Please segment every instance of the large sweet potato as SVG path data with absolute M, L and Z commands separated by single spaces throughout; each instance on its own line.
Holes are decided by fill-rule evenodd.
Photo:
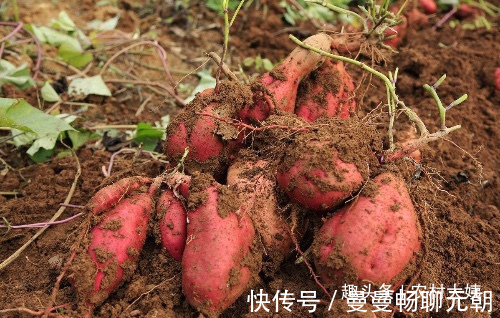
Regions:
M 313 245 L 313 250 L 317 271 L 323 281 L 339 286 L 345 283 L 356 283 L 361 280 L 365 280 L 378 284 L 382 283 L 396 285 L 406 278 L 411 274 L 411 263 L 415 260 L 421 244 L 421 228 L 410 197 L 403 180 L 390 173 L 385 173 L 375 177 L 373 186 L 366 186 L 370 191 L 365 191 L 351 204 L 341 209 L 326 221 L 315 238 Z M 403 271 L 407 268 L 408 272 Z
M 228 187 L 216 183 L 212 178 L 205 174 L 200 174 L 191 180 L 188 211 L 187 240 L 182 260 L 182 281 L 183 291 L 189 303 L 207 315 L 215 315 L 219 314 L 234 302 L 241 295 L 245 292 L 252 277 L 252 271 L 250 257 L 250 249 L 256 232 L 248 215 L 240 210 L 240 202 Z

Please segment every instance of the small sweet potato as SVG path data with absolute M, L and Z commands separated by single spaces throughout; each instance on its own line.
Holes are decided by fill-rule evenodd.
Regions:
M 478 9 L 466 3 L 460 3 L 459 7 L 457 11 L 454 15 L 461 19 L 463 19 L 474 16 L 478 14 Z
M 183 291 L 189 303 L 202 312 L 210 316 L 219 314 L 234 302 L 247 289 L 252 276 L 252 271 L 249 260 L 251 247 L 255 233 L 250 216 L 240 211 L 240 202 L 236 196 L 228 187 L 218 184 L 207 174 L 198 174 L 191 180 L 188 209 L 187 241 L 182 259 L 182 281 Z
M 80 297 L 90 308 L 102 303 L 120 283 L 130 277 L 135 269 L 137 260 L 146 238 L 149 217 L 153 206 L 152 198 L 147 194 L 141 193 L 122 200 L 111 210 L 102 215 L 102 219 L 90 232 L 91 238 L 87 253 L 80 261 L 85 262 L 89 258 L 87 265 L 92 264 L 92 268 L 81 268 L 76 265 L 77 271 L 73 274 L 74 284 Z M 75 264 L 82 263 L 76 260 Z
M 419 5 L 420 5 L 425 13 L 429 14 L 433 14 L 437 12 L 437 5 L 435 1 L 436 0 L 418 0 Z
M 298 116 L 303 118 L 309 122 L 313 122 L 319 117 L 323 116 L 344 118 L 349 117 L 351 112 L 355 110 L 356 104 L 352 95 L 354 88 L 354 84 L 350 76 L 345 69 L 344 65 L 341 61 L 335 62 L 328 58 L 319 69 L 309 74 L 300 84 L 295 112 Z
M 298 84 L 308 74 L 322 64 L 325 58 L 319 54 L 299 46 L 290 53 L 286 59 L 279 64 L 270 72 L 264 74 L 252 85 L 253 97 L 253 103 L 250 103 L 240 110 L 239 115 L 244 122 L 259 122 L 264 120 L 277 110 L 294 113 Z M 305 43 L 327 52 L 331 52 L 331 45 L 332 41 L 331 37 L 324 33 L 319 33 L 304 40 Z
M 186 241 L 187 234 L 186 226 L 187 222 L 186 217 L 186 212 L 180 200 L 176 197 L 171 189 L 167 189 L 162 192 L 156 204 L 156 210 L 159 220 L 159 227 L 162 245 L 173 258 L 178 261 L 181 261 Z
M 415 260 L 421 244 L 421 228 L 410 197 L 403 180 L 390 173 L 385 173 L 375 177 L 373 186 L 367 186 L 368 191 L 364 191 L 353 203 L 341 209 L 325 222 L 317 234 L 313 243 L 313 252 L 318 273 L 324 282 L 336 286 L 340 286 L 345 283 L 356 283 L 361 280 L 365 280 L 378 284 L 388 284 L 397 285 L 411 274 L 408 266 Z M 403 273 L 406 267 L 408 272 Z

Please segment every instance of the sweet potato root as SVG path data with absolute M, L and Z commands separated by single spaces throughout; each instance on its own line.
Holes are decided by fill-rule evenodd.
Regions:
M 316 236 L 313 246 L 316 267 L 321 278 L 324 282 L 339 286 L 345 283 L 356 283 L 364 279 L 379 284 L 399 284 L 410 275 L 410 271 L 404 273 L 404 269 L 408 267 L 415 259 L 421 245 L 421 229 L 410 197 L 403 180 L 390 173 L 385 173 L 378 176 L 374 179 L 374 187 L 367 187 L 371 190 L 362 193 L 353 203 L 341 209 L 325 222 Z
M 247 288 L 252 276 L 252 271 L 249 259 L 251 246 L 256 232 L 248 215 L 241 212 L 239 200 L 229 188 L 216 183 L 212 178 L 205 174 L 201 174 L 192 179 L 190 190 L 188 212 L 187 241 L 182 260 L 182 281 L 183 291 L 189 303 L 207 315 L 215 315 L 219 314 L 234 302 Z

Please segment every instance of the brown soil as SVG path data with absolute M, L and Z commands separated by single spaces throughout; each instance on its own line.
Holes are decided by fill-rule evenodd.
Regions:
M 497 316 L 500 289 L 499 182 L 498 178 L 499 116 L 500 92 L 495 90 L 494 71 L 499 65 L 500 37 L 497 29 L 464 30 L 447 26 L 434 32 L 427 26 L 418 30 L 410 30 L 397 55 L 390 56 L 377 67 L 384 72 L 399 67 L 398 89 L 401 99 L 415 110 L 431 131 L 439 130 L 439 118 L 434 101 L 421 86 L 426 83 L 434 83 L 444 72 L 449 77 L 437 90 L 446 104 L 465 93 L 470 94 L 467 101 L 449 111 L 447 118 L 448 126 L 462 124 L 461 129 L 423 149 L 422 165 L 416 167 L 407 160 L 389 168 L 404 174 L 423 229 L 424 245 L 412 283 L 427 286 L 434 284 L 450 287 L 477 284 L 484 290 L 492 291 L 494 300 L 492 317 Z M 0 192 L 18 192 L 18 196 L 0 194 L 0 215 L 14 225 L 48 221 L 65 199 L 76 174 L 76 162 L 70 157 L 52 159 L 43 164 L 32 164 L 22 150 L 1 143 L 2 159 L 14 169 L 6 169 L 0 160 Z M 182 293 L 180 267 L 156 242 L 151 228 L 136 269 L 131 278 L 93 312 L 97 317 L 198 317 L 196 310 L 189 305 Z M 146 0 L 137 7 L 133 1 L 119 1 L 123 15 L 117 29 L 130 33 L 139 28 L 143 34 L 153 29 L 159 36 L 159 43 L 167 49 L 169 66 L 176 69 L 191 71 L 204 61 L 203 52 L 221 51 L 222 35 L 222 19 L 198 5 L 174 13 L 167 5 L 158 10 Z M 28 247 L 15 261 L 0 272 L 0 309 L 23 307 L 35 310 L 43 309 L 49 301 L 55 283 L 85 222 L 82 218 L 51 227 Z M 287 26 L 281 19 L 282 9 L 270 1 L 266 15 L 253 6 L 237 19 L 231 31 L 229 58 L 233 70 L 245 57 L 260 55 L 276 62 L 293 49 L 294 45 L 287 38 Z M 108 164 L 111 154 L 98 144 L 90 143 L 76 152 L 82 171 L 71 204 L 84 205 L 96 190 L 121 178 L 134 175 L 157 176 L 164 170 L 164 165 L 145 156 L 121 155 L 115 163 L 111 177 L 105 178 L 100 167 Z M 141 102 L 139 92 L 129 89 L 122 91 L 123 85 L 112 85 L 112 98 L 89 98 L 84 100 L 94 105 L 86 113 L 82 126 L 100 124 L 132 124 L 142 121 L 156 122 L 162 115 L 177 113 L 174 101 L 155 94 L 147 109 L 139 116 L 134 115 Z M 272 275 L 262 275 L 253 290 L 262 289 L 272 297 L 278 289 L 293 292 L 296 297 L 303 291 L 317 291 L 317 297 L 325 300 L 314 314 L 308 314 L 307 308 L 295 303 L 290 314 L 281 310 L 279 315 L 294 317 L 325 317 L 329 299 L 315 283 L 304 263 L 294 264 L 295 257 L 291 257 Z M 19 1 L 22 22 L 44 25 L 62 9 L 66 10 L 81 28 L 92 19 L 113 16 L 114 9 L 107 6 L 96 9 L 94 1 Z M 376 78 L 369 80 L 356 66 L 346 66 L 358 87 L 356 94 L 361 118 L 386 100 L 385 91 Z M 6 259 L 35 233 L 37 229 L 12 230 L 0 238 L 0 260 Z M 54 305 L 70 304 L 61 311 L 72 318 L 81 316 L 82 308 L 78 308 L 76 294 L 67 277 L 62 282 Z M 222 317 L 270 317 L 262 312 L 251 314 L 246 293 L 223 313 Z M 57 80 L 73 74 L 68 68 L 47 60 L 42 63 L 42 70 L 50 79 Z M 22 97 L 37 106 L 37 90 L 20 91 L 8 85 L 3 87 L 3 97 Z M 164 82 L 162 72 L 142 68 L 135 62 L 122 60 L 120 66 L 140 69 L 140 77 Z M 303 251 L 310 246 L 313 234 L 323 222 L 320 217 L 312 219 L 301 245 Z M 316 32 L 308 23 L 289 30 L 301 39 Z M 402 113 L 396 122 L 395 132 L 405 131 L 410 127 Z M 370 115 L 379 115 L 380 129 L 386 127 L 387 118 L 378 110 Z M 150 56 L 139 62 L 160 66 L 157 59 Z M 27 313 L 13 311 L 4 317 L 30 317 Z M 78 210 L 66 208 L 60 219 L 76 214 Z M 162 24 L 160 19 L 168 16 L 174 20 L 172 25 Z M 56 56 L 52 48 L 44 47 L 44 56 Z M 474 316 L 472 312 L 460 313 L 452 311 L 454 317 Z M 431 317 L 447 317 L 450 313 L 443 310 Z M 61 111 L 74 112 L 78 107 L 64 106 Z M 418 313 L 418 317 L 430 317 L 427 313 Z M 173 73 L 177 81 L 184 75 Z M 434 24 L 440 16 L 430 17 Z M 188 77 L 187 82 L 195 82 L 194 77 Z

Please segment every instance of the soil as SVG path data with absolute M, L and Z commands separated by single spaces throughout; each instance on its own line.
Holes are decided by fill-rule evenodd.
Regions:
M 359 57 L 366 63 L 376 62 L 378 70 L 385 72 L 400 67 L 397 85 L 400 98 L 422 118 L 431 132 L 439 130 L 439 117 L 435 103 L 422 86 L 426 83 L 432 84 L 444 73 L 448 79 L 437 89 L 445 105 L 467 92 L 469 100 L 447 112 L 447 126 L 461 124 L 461 128 L 448 136 L 424 147 L 421 166 L 406 160 L 390 167 L 404 176 L 423 230 L 423 247 L 416 272 L 405 284 L 430 286 L 442 284 L 446 288 L 476 284 L 493 293 L 493 310 L 491 314 L 442 310 L 431 317 L 497 317 L 500 288 L 500 237 L 498 161 L 500 91 L 495 90 L 494 70 L 500 65 L 500 36 L 497 28 L 467 30 L 445 26 L 434 32 L 430 28 L 441 16 L 431 16 L 429 25 L 410 29 L 397 54 L 386 54 L 384 59 L 373 59 L 370 53 Z M 150 1 L 118 1 L 118 8 L 107 6 L 96 7 L 94 1 L 28 1 L 18 1 L 21 22 L 45 25 L 61 10 L 66 10 L 80 28 L 92 20 L 113 17 L 119 9 L 122 16 L 117 28 L 124 32 L 156 33 L 160 44 L 168 51 L 167 61 L 177 82 L 207 59 L 203 52 L 221 52 L 223 19 L 200 4 L 174 11 L 168 0 L 157 7 Z M 53 216 L 67 196 L 77 172 L 77 163 L 73 157 L 53 158 L 42 164 L 35 164 L 25 155 L 25 151 L 3 143 L 0 147 L 0 191 L 18 193 L 0 196 L 0 216 L 13 225 L 27 224 L 47 221 Z M 198 317 L 199 313 L 189 305 L 182 293 L 180 267 L 155 241 L 152 224 L 137 267 L 131 278 L 94 311 L 96 317 Z M 36 311 L 43 310 L 50 299 L 55 283 L 87 218 L 81 217 L 69 222 L 50 227 L 13 262 L 0 272 L 0 310 L 23 307 Z M 309 23 L 302 23 L 291 29 L 282 19 L 283 9 L 273 2 L 256 1 L 249 9 L 241 12 L 231 30 L 227 64 L 234 70 L 245 57 L 263 56 L 276 63 L 295 47 L 288 37 L 289 32 L 302 39 L 318 31 Z M 180 110 L 173 99 L 138 88 L 131 89 L 121 84 L 111 84 L 113 96 L 108 98 L 90 97 L 83 101 L 93 105 L 83 114 L 82 127 L 100 124 L 132 124 L 157 121 L 166 114 L 174 115 Z M 100 141 L 88 143 L 75 152 L 82 170 L 70 203 L 83 206 L 98 189 L 127 176 L 157 176 L 165 170 L 165 164 L 144 155 L 119 155 L 114 164 L 111 177 L 104 177 L 102 167 L 108 165 L 112 153 Z M 301 291 L 316 291 L 318 299 L 323 299 L 315 313 L 295 302 L 290 314 L 281 309 L 279 316 L 294 317 L 327 317 L 329 299 L 313 280 L 304 262 L 295 265 L 295 254 L 270 275 L 261 275 L 252 292 L 262 289 L 272 297 L 279 290 L 288 290 L 298 296 Z M 366 76 L 355 66 L 345 65 L 355 82 L 359 117 L 378 115 L 379 128 L 383 130 L 388 121 L 381 106 L 386 99 L 385 89 L 377 79 Z M 117 65 L 143 79 L 165 82 L 163 73 L 142 66 L 148 64 L 161 67 L 156 56 L 152 54 L 139 60 L 122 58 Z M 65 305 L 59 314 L 78 318 L 82 312 L 69 278 L 63 277 L 54 305 Z M 6 259 L 31 238 L 37 229 L 13 230 L 0 236 L 0 260 Z M 64 78 L 73 75 L 74 71 L 52 60 L 44 59 L 40 73 L 64 86 Z M 250 313 L 247 292 L 223 313 L 221 317 L 270 317 L 272 313 Z M 39 105 L 36 89 L 20 90 L 5 84 L 1 97 L 24 98 L 33 105 Z M 323 221 L 319 218 L 313 220 L 300 245 L 303 251 L 311 245 L 313 234 Z M 395 125 L 396 136 L 408 136 L 414 130 L 401 113 Z M 153 97 L 139 117 L 135 115 L 145 94 Z M 1 313 L 6 317 L 28 317 L 32 315 L 22 310 Z M 81 211 L 67 207 L 59 219 L 67 218 Z M 54 48 L 43 46 L 43 56 L 55 57 Z M 80 107 L 62 104 L 61 111 L 72 112 Z M 196 76 L 187 76 L 183 83 L 196 83 Z M 418 312 L 416 317 L 430 317 L 430 313 Z M 99 69 L 93 66 L 88 74 L 96 74 Z M 345 313 L 345 303 L 335 309 Z M 211 61 L 209 65 L 215 75 L 216 67 Z M 396 313 L 396 317 L 405 317 L 406 313 Z M 168 17 L 172 23 L 161 22 Z M 45 110 L 52 105 L 40 105 Z M 0 38 L 7 33 L 2 29 Z

